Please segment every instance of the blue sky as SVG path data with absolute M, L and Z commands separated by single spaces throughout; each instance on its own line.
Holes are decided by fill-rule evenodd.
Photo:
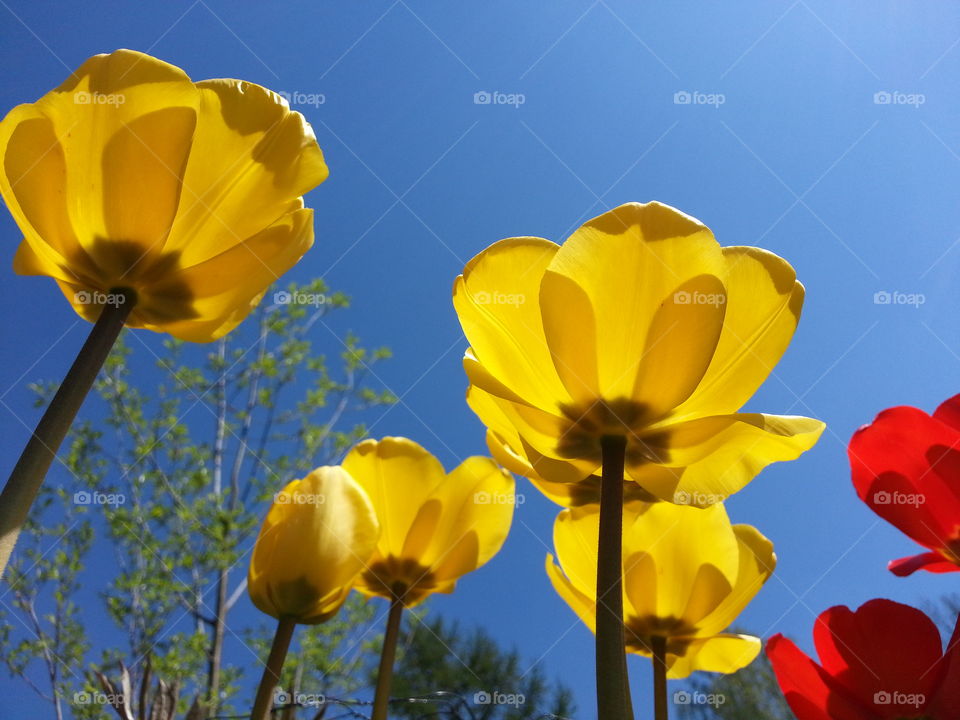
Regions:
M 450 302 L 451 283 L 467 259 L 502 236 L 537 235 L 560 241 L 583 220 L 626 201 L 661 200 L 703 220 L 724 245 L 761 245 L 789 259 L 808 290 L 804 316 L 790 350 L 748 409 L 818 416 L 830 427 L 817 447 L 797 462 L 770 468 L 728 505 L 734 521 L 754 524 L 777 544 L 779 570 L 741 619 L 757 635 L 784 631 L 808 645 L 814 615 L 829 606 L 886 597 L 915 604 L 951 590 L 944 576 L 896 579 L 884 570 L 887 559 L 914 553 L 914 545 L 857 501 L 850 483 L 844 445 L 855 428 L 889 405 L 913 404 L 928 410 L 959 390 L 960 352 L 956 282 L 960 260 L 960 97 L 960 10 L 951 2 L 836 3 L 824 0 L 707 3 L 558 0 L 548 3 L 371 0 L 364 2 L 103 2 L 73 5 L 1 1 L 0 110 L 38 98 L 90 55 L 129 46 L 181 66 L 194 78 L 240 77 L 298 97 L 323 95 L 324 103 L 297 107 L 312 122 L 331 169 L 330 179 L 307 197 L 316 214 L 316 245 L 289 276 L 300 281 L 320 275 L 355 299 L 343 322 L 362 337 L 396 352 L 377 374 L 403 401 L 380 420 L 373 432 L 412 436 L 451 466 L 467 455 L 484 452 L 483 430 L 462 401 L 465 383 L 459 360 L 465 344 Z M 574 686 L 584 718 L 592 714 L 592 637 L 552 591 L 542 569 L 555 509 L 521 481 L 526 500 L 501 555 L 433 605 L 436 611 L 484 627 Z M 0 367 L 0 468 L 11 469 L 37 415 L 25 384 L 62 376 L 87 332 L 50 280 L 15 276 L 10 270 L 0 289 L 5 308 Z M 34 718 L 29 690 L 0 678 L 12 718 Z M 630 661 L 638 710 L 647 713 L 648 662 Z M 20 234 L 7 213 L 0 215 L 3 261 L 9 269 Z M 476 93 L 522 94 L 523 104 L 476 104 Z M 917 304 L 876 303 L 876 293 L 917 294 Z

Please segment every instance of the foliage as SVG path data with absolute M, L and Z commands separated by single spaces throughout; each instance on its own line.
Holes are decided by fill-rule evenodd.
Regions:
M 75 424 L 5 578 L 7 600 L 0 605 L 0 640 L 7 669 L 49 702 L 57 719 L 103 717 L 110 690 L 126 696 L 134 714 L 162 696 L 175 697 L 178 714 L 197 704 L 207 716 L 226 715 L 247 708 L 274 626 L 249 627 L 231 611 L 245 595 L 247 558 L 271 496 L 291 479 L 336 460 L 368 431 L 362 421 L 375 408 L 396 402 L 392 394 L 376 385 L 370 368 L 389 357 L 389 350 L 365 348 L 354 334 L 337 335 L 327 323 L 328 315 L 349 306 L 348 299 L 319 280 L 270 295 L 239 329 L 213 345 L 195 346 L 168 339 L 157 351 L 136 333 L 127 332 L 108 360 L 83 413 L 103 416 Z M 291 685 L 352 691 L 356 650 L 370 639 L 361 632 L 371 612 L 355 602 L 334 622 L 299 633 L 298 650 L 288 660 Z M 315 349 L 316 338 L 336 349 L 330 358 Z M 41 403 L 49 399 L 54 386 L 36 386 Z
M 570 718 L 575 711 L 571 691 L 561 684 L 549 684 L 539 667 L 526 665 L 515 650 L 505 651 L 480 627 L 466 632 L 455 622 L 445 622 L 442 617 L 424 618 L 414 613 L 407 613 L 407 622 L 399 643 L 399 657 L 391 695 L 396 698 L 412 698 L 406 703 L 393 703 L 391 716 L 416 720 L 428 717 L 440 720 L 521 720 L 552 717 Z

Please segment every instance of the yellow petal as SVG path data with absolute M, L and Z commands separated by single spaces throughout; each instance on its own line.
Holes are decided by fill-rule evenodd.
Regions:
M 659 617 L 680 620 L 692 627 L 721 602 L 730 591 L 735 581 L 739 561 L 737 541 L 724 508 L 720 503 L 704 510 L 665 503 L 646 505 L 638 514 L 625 513 L 624 542 L 624 557 L 650 556 L 657 574 L 657 583 L 649 584 L 650 568 L 638 563 L 635 567 L 625 561 L 623 586 L 632 606 Z
M 160 251 L 176 209 L 180 184 L 201 96 L 182 70 L 142 53 L 120 50 L 108 55 L 96 55 L 85 62 L 67 81 L 35 103 L 36 110 L 48 118 L 64 154 L 67 173 L 63 190 L 71 223 L 80 245 L 106 277 L 104 290 L 115 284 L 131 264 L 144 262 L 143 256 Z
M 547 555 L 545 569 L 554 589 L 588 628 L 595 633 L 595 622 L 596 606 L 593 598 L 595 591 L 589 595 L 582 592 L 571 582 L 558 565 L 554 563 L 553 555 Z
M 776 566 L 776 558 L 772 542 L 765 537 L 754 527 L 747 525 L 737 525 L 733 527 L 739 546 L 739 565 L 736 581 L 732 590 L 707 618 L 699 623 L 697 635 L 712 635 L 720 632 L 732 624 L 769 578 Z
M 667 675 L 669 679 L 684 679 L 696 671 L 701 671 L 731 674 L 749 665 L 757 656 L 761 649 L 761 642 L 758 638 L 745 635 L 724 634 L 704 639 L 695 639 L 688 643 L 682 656 L 671 655 Z
M 433 496 L 438 487 L 445 482 L 446 475 L 440 462 L 424 448 L 409 439 L 398 437 L 386 437 L 379 441 L 366 440 L 354 447 L 341 465 L 366 491 L 376 509 L 383 530 L 377 552 L 379 557 L 401 557 L 412 526 L 422 508 Z
M 497 465 L 491 458 L 471 457 L 455 468 L 435 491 L 433 499 L 439 501 L 441 513 L 435 522 L 417 523 L 411 529 L 404 551 L 405 556 L 415 558 L 431 569 L 437 580 L 443 581 L 456 579 L 482 566 L 499 551 L 509 532 L 515 507 L 515 485 L 512 476 Z
M 248 588 L 252 601 L 262 611 L 275 617 L 294 617 L 299 623 L 321 623 L 335 613 L 345 599 L 354 580 L 370 559 L 378 541 L 379 527 L 371 501 L 348 473 L 337 467 L 321 467 L 302 480 L 290 482 L 276 498 L 265 519 L 252 554 L 248 578 Z
M 259 302 L 266 287 L 274 282 L 295 264 L 313 244 L 313 210 L 301 208 L 282 216 L 277 222 L 239 244 L 197 265 L 178 271 L 167 273 L 140 289 L 137 304 L 127 324 L 132 327 L 141 326 L 193 342 L 209 342 L 222 336 L 238 325 Z
M 803 286 L 797 280 L 793 268 L 783 259 L 765 250 L 751 247 L 724 247 L 723 254 L 726 265 L 726 311 L 722 333 L 709 367 L 693 396 L 674 412 L 678 416 L 694 413 L 704 416 L 737 411 L 749 400 L 780 359 L 790 342 L 800 317 L 804 296 Z
M 544 274 L 540 296 L 547 342 L 554 354 L 557 370 L 569 370 L 564 376 L 569 390 L 610 400 L 635 399 L 645 404 L 646 416 L 659 417 L 687 398 L 700 380 L 708 364 L 721 329 L 724 311 L 723 302 L 685 302 L 682 293 L 702 292 L 709 296 L 723 293 L 722 280 L 725 269 L 720 248 L 707 228 L 692 218 L 659 203 L 633 204 L 611 210 L 580 227 L 561 247 Z
M 181 204 L 165 251 L 180 253 L 180 263 L 185 266 L 197 264 L 239 243 L 272 223 L 285 213 L 291 200 L 302 195 L 326 179 L 328 170 L 311 129 L 299 113 L 291 111 L 282 97 L 258 85 L 236 80 L 208 80 L 196 84 L 201 97 L 199 119 L 184 179 Z
M 557 557 L 564 574 L 578 592 L 592 599 L 596 596 L 597 559 L 599 526 L 599 509 L 595 506 L 585 506 L 566 510 L 560 513 L 555 520 L 553 536 Z
M 556 374 L 544 336 L 538 301 L 540 283 L 544 270 L 559 248 L 554 243 L 538 238 L 510 238 L 494 244 L 472 259 L 454 283 L 453 302 L 465 334 L 477 358 L 488 373 L 475 382 L 487 391 L 504 396 L 501 385 L 516 397 L 530 404 L 550 411 L 569 398 Z M 487 376 L 496 382 L 485 383 Z
M 627 471 L 631 478 L 661 499 L 686 505 L 704 506 L 719 502 L 743 487 L 770 463 L 795 459 L 814 445 L 825 427 L 824 423 L 810 418 L 744 413 L 704 418 L 673 425 L 665 425 L 644 435 L 643 441 L 662 466 L 678 469 L 673 472 L 662 470 L 648 463 L 635 463 L 628 466 Z
M 11 110 L 0 125 L 0 157 L 3 163 L 3 171 L 0 175 L 0 190 L 7 206 L 25 237 L 18 250 L 14 264 L 15 271 L 21 274 L 46 274 L 62 280 L 76 280 L 76 274 L 69 269 L 68 260 L 82 254 L 68 215 L 65 191 L 67 171 L 64 152 L 51 122 L 32 105 L 21 105 Z

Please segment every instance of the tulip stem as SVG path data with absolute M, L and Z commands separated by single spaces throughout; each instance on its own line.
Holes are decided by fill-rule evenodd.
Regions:
M 60 446 L 136 302 L 135 293 L 125 289 L 113 289 L 108 295 L 119 298 L 119 302 L 105 304 L 88 337 L 30 438 L 0 495 L 0 577 L 2 577 L 22 528 L 51 464 Z
M 403 608 L 402 593 L 394 589 L 390 607 L 379 667 L 371 720 L 386 720 L 392 682 L 396 650 Z
M 280 680 L 280 675 L 296 625 L 295 619 L 287 617 L 281 617 L 278 622 L 270 652 L 257 691 L 251 716 L 251 720 L 266 720 L 272 708 L 273 693 Z
M 599 525 L 596 620 L 596 670 L 598 717 L 604 720 L 628 720 L 631 716 L 631 703 L 625 656 L 625 635 L 623 619 L 622 572 L 622 529 L 623 487 L 626 440 L 624 436 L 605 436 L 601 438 L 602 460 L 602 471 Z
M 654 636 L 651 643 L 654 681 L 654 714 L 655 720 L 668 720 L 667 693 L 666 666 L 666 638 L 662 636 Z

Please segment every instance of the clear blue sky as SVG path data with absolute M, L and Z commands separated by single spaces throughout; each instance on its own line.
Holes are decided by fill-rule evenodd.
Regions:
M 622 202 L 659 199 L 708 223 L 722 244 L 762 245 L 790 259 L 808 290 L 807 303 L 793 346 L 749 409 L 816 416 L 829 424 L 819 445 L 799 461 L 770 468 L 728 505 L 734 521 L 754 524 L 774 541 L 781 562 L 776 574 L 742 617 L 741 625 L 765 637 L 782 630 L 808 646 L 814 614 L 836 603 L 855 605 L 877 595 L 916 604 L 952 589 L 947 577 L 895 578 L 884 570 L 888 559 L 914 553 L 916 547 L 855 499 L 844 448 L 852 431 L 886 405 L 915 404 L 928 410 L 960 389 L 957 277 L 960 260 L 960 97 L 960 9 L 952 2 L 837 3 L 830 0 L 635 3 L 628 0 L 460 3 L 414 0 L 351 2 L 148 2 L 46 3 L 0 0 L 0 111 L 37 98 L 92 54 L 129 46 L 183 67 L 195 79 L 238 76 L 284 92 L 324 95 L 323 105 L 298 107 L 313 124 L 331 169 L 330 179 L 307 198 L 316 211 L 316 245 L 289 276 L 302 281 L 319 275 L 355 298 L 345 322 L 365 339 L 393 347 L 395 358 L 378 373 L 403 402 L 380 420 L 374 433 L 408 435 L 437 453 L 448 467 L 466 455 L 484 452 L 483 430 L 463 403 L 462 337 L 450 300 L 451 281 L 471 256 L 500 237 L 535 234 L 559 241 L 580 222 Z M 521 481 L 526 498 L 502 554 L 432 606 L 439 612 L 486 628 L 574 686 L 584 719 L 592 715 L 592 637 L 552 591 L 542 569 L 555 509 Z M 6 211 L 1 215 L 3 340 L 0 368 L 0 475 L 13 466 L 34 422 L 27 381 L 61 378 L 87 332 L 49 279 L 17 277 L 9 269 L 20 234 Z M 28 689 L 0 678 L 8 718 L 34 718 Z M 648 714 L 648 662 L 630 661 L 638 708 Z M 475 92 L 522 93 L 523 105 L 474 104 Z M 922 306 L 874 303 L 878 292 L 922 293 Z M 674 102 L 678 92 L 698 93 L 688 105 Z

